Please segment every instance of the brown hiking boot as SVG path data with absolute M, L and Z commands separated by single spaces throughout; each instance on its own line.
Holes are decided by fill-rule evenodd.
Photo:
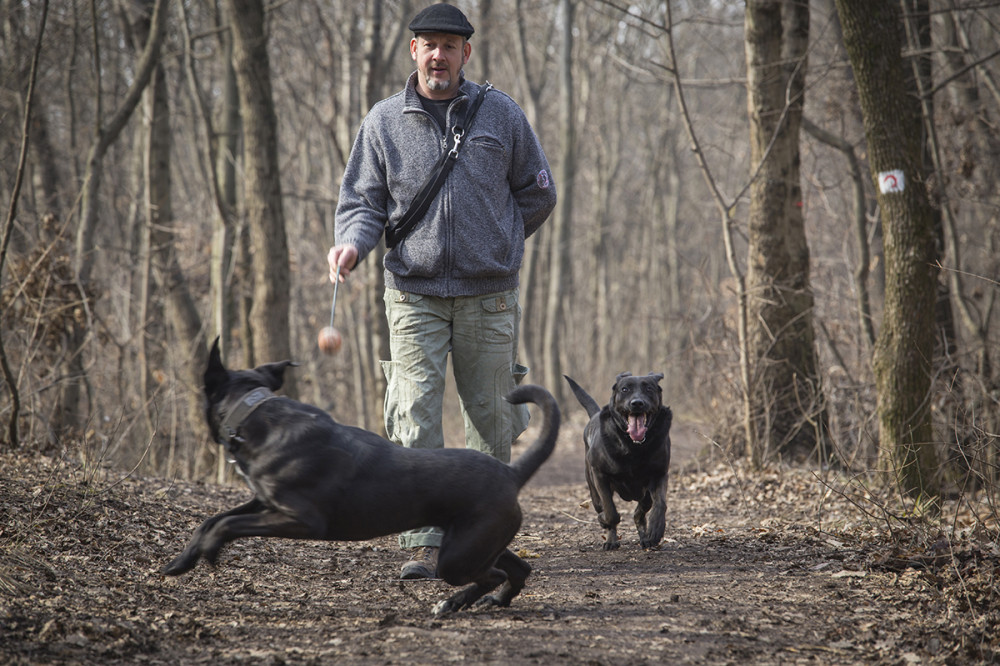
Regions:
M 437 570 L 438 554 L 439 548 L 435 547 L 421 547 L 417 551 L 413 559 L 407 562 L 402 566 L 401 573 L 401 579 L 407 580 L 426 579 L 437 579 Z

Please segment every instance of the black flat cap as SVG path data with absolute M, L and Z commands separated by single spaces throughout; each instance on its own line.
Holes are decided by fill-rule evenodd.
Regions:
M 443 33 L 456 34 L 468 39 L 473 35 L 474 29 L 464 14 L 455 6 L 445 3 L 438 3 L 425 8 L 416 15 L 407 28 L 415 34 L 424 33 Z

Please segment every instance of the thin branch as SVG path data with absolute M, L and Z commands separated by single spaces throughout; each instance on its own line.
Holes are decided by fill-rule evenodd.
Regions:
M 667 23 L 668 27 L 665 34 L 670 62 L 674 70 L 673 83 L 684 125 L 700 168 L 719 211 L 722 224 L 723 240 L 728 265 L 736 283 L 738 323 L 738 336 L 744 427 L 747 443 L 751 450 L 756 449 L 755 431 L 752 427 L 750 393 L 750 365 L 749 361 L 747 297 L 745 279 L 737 261 L 733 238 L 733 215 L 738 197 L 730 203 L 725 201 L 712 174 L 695 132 L 684 93 L 684 87 L 676 69 L 677 60 L 672 31 L 672 20 L 671 1 L 665 3 Z M 766 159 L 772 146 L 768 146 L 761 163 Z M 743 191 L 750 186 L 748 182 Z
M 939 82 L 929 90 L 924 92 L 920 97 L 923 99 L 932 97 L 938 92 L 949 84 L 963 75 L 970 70 L 979 66 L 999 56 L 1000 56 L 1000 48 L 993 52 L 977 60 L 954 72 L 949 76 Z
M 81 190 L 83 203 L 77 235 L 74 262 L 74 271 L 83 286 L 89 281 L 90 264 L 85 256 L 92 248 L 92 240 L 97 214 L 97 198 L 101 175 L 101 162 L 109 148 L 115 141 L 136 108 L 158 62 L 160 49 L 164 36 L 169 0 L 156 0 L 151 19 L 149 38 L 136 66 L 135 78 L 110 120 L 105 126 L 101 126 L 101 103 L 100 84 L 96 88 L 95 138 L 88 154 L 84 182 Z M 98 84 L 100 77 L 99 56 L 96 65 L 98 72 Z M 96 20 L 96 8 L 92 6 L 92 12 Z
M 15 180 L 4 224 L 2 242 L 0 246 L 0 283 L 2 283 L 4 265 L 11 237 L 17 210 L 21 187 L 23 183 L 30 135 L 30 123 L 34 102 L 34 94 L 41 49 L 49 5 L 48 0 L 43 0 L 39 30 L 32 59 L 26 96 L 20 151 Z M 18 423 L 20 408 L 20 400 L 15 378 L 9 365 L 2 335 L 0 335 L 0 365 L 11 396 L 11 416 L 7 429 L 10 448 L 16 448 L 19 443 Z
M 854 217 L 855 237 L 859 254 L 855 277 L 857 283 L 859 323 L 870 346 L 875 345 L 876 337 L 872 320 L 867 282 L 869 271 L 870 252 L 866 230 L 864 182 L 860 165 L 852 144 L 844 138 L 833 134 L 819 127 L 807 117 L 802 116 L 802 128 L 817 140 L 843 153 L 848 161 L 852 183 L 854 203 Z

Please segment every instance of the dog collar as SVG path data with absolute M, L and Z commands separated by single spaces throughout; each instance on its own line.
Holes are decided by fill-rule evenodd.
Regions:
M 277 397 L 272 391 L 263 387 L 258 387 L 243 396 L 232 411 L 224 418 L 220 428 L 220 433 L 228 440 L 234 439 L 242 422 L 258 407 L 265 402 Z

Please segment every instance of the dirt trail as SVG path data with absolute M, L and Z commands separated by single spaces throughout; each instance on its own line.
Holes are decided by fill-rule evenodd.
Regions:
M 507 609 L 476 610 L 438 619 L 429 612 L 448 587 L 440 582 L 402 582 L 396 579 L 402 558 L 392 537 L 364 543 L 310 543 L 249 539 L 227 547 L 216 570 L 203 564 L 182 578 L 164 578 L 158 570 L 181 549 L 200 520 L 249 497 L 245 489 L 109 476 L 88 479 L 82 470 L 53 460 L 0 456 L 0 662 L 15 664 L 240 664 L 436 664 L 447 662 L 531 664 L 794 663 L 979 663 L 998 659 L 997 556 L 987 554 L 965 561 L 962 595 L 949 592 L 946 568 L 896 566 L 852 506 L 804 471 L 776 470 L 751 480 L 725 465 L 673 475 L 666 538 L 660 550 L 641 551 L 633 527 L 623 522 L 621 550 L 606 553 L 584 486 L 578 424 L 569 426 L 552 459 L 522 493 L 525 523 L 514 545 L 535 567 L 525 592 Z M 673 468 L 680 471 L 697 447 L 697 432 L 677 427 Z

